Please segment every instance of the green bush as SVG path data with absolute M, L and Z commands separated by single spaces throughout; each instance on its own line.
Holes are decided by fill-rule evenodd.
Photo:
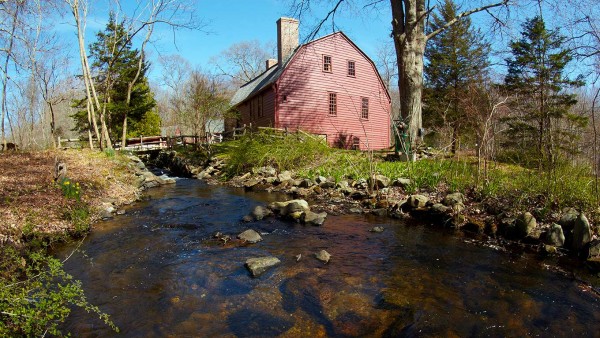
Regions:
M 69 315 L 73 306 L 81 307 L 87 311 L 97 314 L 105 323 L 118 332 L 118 329 L 110 319 L 108 315 L 100 311 L 98 307 L 92 305 L 87 301 L 80 283 L 64 271 L 60 260 L 47 255 L 41 250 L 33 250 L 24 254 L 11 247 L 4 247 L 0 254 L 1 273 L 0 278 L 0 336 L 4 337 L 31 336 L 62 336 L 59 326 Z

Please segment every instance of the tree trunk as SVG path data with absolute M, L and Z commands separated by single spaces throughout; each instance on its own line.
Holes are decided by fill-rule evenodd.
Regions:
M 8 77 L 8 66 L 10 58 L 12 54 L 13 44 L 14 46 L 15 33 L 18 23 L 18 17 L 20 6 L 19 2 L 16 5 L 14 14 L 12 16 L 13 21 L 12 23 L 8 47 L 6 51 L 6 57 L 4 61 L 3 69 L 2 88 L 2 100 L 0 105 L 1 115 L 0 123 L 1 125 L 1 135 L 0 140 L 2 144 L 2 149 L 7 149 L 7 146 L 5 130 L 5 118 L 7 114 L 6 97 L 7 93 Z
M 50 101 L 48 101 L 49 108 L 51 116 L 50 126 L 51 128 L 51 130 L 52 146 L 54 150 L 56 147 L 56 129 L 54 108 L 52 102 Z
M 423 61 L 426 38 L 424 30 L 424 17 L 426 13 L 424 0 L 417 0 L 409 1 L 391 0 L 392 14 L 394 20 L 392 21 L 394 42 L 398 61 L 398 71 L 399 77 L 398 81 L 400 98 L 400 112 L 402 117 L 408 120 L 409 138 L 412 150 L 416 147 L 418 136 L 418 131 L 422 126 L 422 115 Z
M 123 126 L 122 136 L 121 145 L 121 149 L 124 149 L 126 145 L 127 126 L 127 113 L 126 111 L 124 115 Z
M 89 75 L 89 67 L 87 61 L 87 56 L 85 52 L 85 45 L 82 25 L 81 24 L 79 10 L 79 2 L 76 0 L 70 4 L 76 24 L 78 39 L 80 58 L 82 69 L 88 104 L 87 106 L 88 110 L 88 119 L 91 123 L 90 127 L 93 126 L 97 140 L 100 140 L 100 136 L 97 124 L 94 104 L 92 101 L 92 92 L 96 92 L 93 88 L 93 84 Z M 93 143 L 90 135 L 89 141 L 90 143 L 90 148 L 93 149 Z M 101 143 L 100 145 L 102 149 Z
M 400 103 L 400 111 L 402 117 L 408 120 L 410 146 L 414 150 L 419 140 L 419 130 L 422 126 L 422 101 L 424 54 L 425 47 L 428 40 L 456 23 L 462 18 L 487 9 L 508 4 L 507 0 L 487 5 L 460 13 L 441 27 L 425 35 L 425 21 L 430 11 L 425 0 L 390 0 L 392 12 L 392 35 L 394 40 L 398 64 Z
M 455 123 L 453 126 L 453 131 L 451 147 L 451 152 L 454 156 L 456 154 L 459 147 L 459 127 L 458 123 Z
M 87 103 L 88 121 L 88 138 L 90 149 L 94 149 L 93 141 L 92 128 L 92 116 L 91 111 L 92 113 L 92 108 L 90 107 L 91 103 L 88 99 Z

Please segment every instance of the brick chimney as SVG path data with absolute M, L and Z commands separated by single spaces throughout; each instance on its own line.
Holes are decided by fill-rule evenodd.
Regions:
M 287 61 L 299 44 L 299 34 L 298 30 L 299 26 L 299 21 L 295 19 L 291 18 L 282 17 L 277 20 L 277 29 L 278 51 L 278 65 L 281 67 Z
M 277 60 L 275 59 L 267 59 L 266 62 L 266 70 L 270 69 L 272 67 L 277 64 Z

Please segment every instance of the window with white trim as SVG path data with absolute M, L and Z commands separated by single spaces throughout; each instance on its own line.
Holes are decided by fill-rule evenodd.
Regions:
M 327 55 L 323 55 L 323 71 L 326 72 L 332 72 L 332 57 Z
M 369 115 L 369 99 L 365 97 L 362 98 L 361 111 L 361 118 L 364 119 L 368 119 Z
M 332 116 L 336 116 L 337 114 L 337 94 L 335 93 L 329 93 L 328 98 L 329 96 L 329 102 L 328 100 L 329 106 L 329 115 Z
M 356 75 L 355 61 L 348 61 L 347 74 L 348 76 L 355 77 Z

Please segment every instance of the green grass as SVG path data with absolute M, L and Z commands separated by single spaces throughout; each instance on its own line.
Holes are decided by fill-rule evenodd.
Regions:
M 215 146 L 215 153 L 219 156 L 227 159 L 229 177 L 247 172 L 254 167 L 270 165 L 281 171 L 286 170 L 294 170 L 301 176 L 313 178 L 317 176 L 333 177 L 337 181 L 346 178 L 368 178 L 371 173 L 382 174 L 392 179 L 401 178 L 409 178 L 413 182 L 406 192 L 431 191 L 441 188 L 451 191 L 474 191 L 480 198 L 499 197 L 513 201 L 513 206 L 527 208 L 528 205 L 543 203 L 548 207 L 557 208 L 568 206 L 587 211 L 598 206 L 599 198 L 594 192 L 594 180 L 589 169 L 585 167 L 574 167 L 566 164 L 558 165 L 550 172 L 499 163 L 490 163 L 486 178 L 478 167 L 476 158 L 456 159 L 426 159 L 413 162 L 385 162 L 376 153 L 373 161 L 370 161 L 370 154 L 366 152 L 333 149 L 326 146 L 322 141 L 306 136 L 295 134 L 284 137 L 261 133 L 246 136 L 238 140 L 226 142 Z

